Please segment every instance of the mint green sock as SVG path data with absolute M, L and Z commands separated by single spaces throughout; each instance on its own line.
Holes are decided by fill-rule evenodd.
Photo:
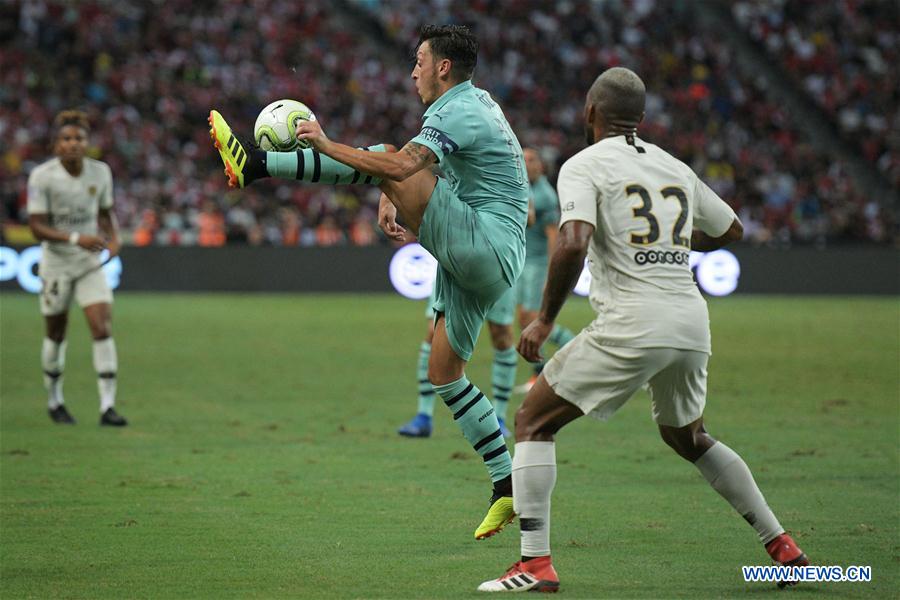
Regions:
M 431 344 L 423 341 L 420 347 L 417 365 L 418 397 L 418 413 L 422 414 L 426 414 L 430 417 L 433 416 L 435 399 L 435 392 L 428 378 L 428 364 L 431 351 Z
M 314 183 L 339 184 L 379 184 L 381 179 L 360 172 L 313 149 L 303 149 L 292 152 L 266 152 L 266 171 L 270 177 L 296 179 Z M 382 144 L 361 149 L 377 152 L 384 152 L 386 147 Z
M 508 401 L 515 383 L 517 364 L 517 353 L 514 347 L 503 350 L 495 350 L 492 368 L 492 382 L 493 404 L 498 418 L 506 421 Z
M 473 448 L 483 458 L 493 483 L 510 476 L 512 465 L 511 458 L 502 435 L 493 406 L 487 397 L 463 375 L 460 379 L 445 385 L 435 385 L 434 389 L 453 413 L 454 419 Z
M 555 324 L 553 329 L 548 337 L 548 340 L 559 348 L 564 346 L 575 337 L 572 331 L 558 324 Z

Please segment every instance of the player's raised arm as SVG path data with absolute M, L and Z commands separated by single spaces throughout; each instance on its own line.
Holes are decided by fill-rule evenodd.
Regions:
M 400 151 L 372 152 L 359 149 L 332 141 L 327 138 L 318 121 L 300 121 L 296 129 L 297 139 L 309 142 L 314 149 L 336 160 L 361 172 L 383 179 L 402 181 L 437 162 L 434 153 L 426 146 L 413 142 L 406 144 Z
M 522 333 L 518 346 L 518 352 L 528 361 L 535 362 L 542 359 L 540 350 L 553 328 L 554 322 L 566 299 L 576 284 L 582 271 L 589 243 L 595 228 L 593 224 L 578 220 L 564 222 L 557 237 L 557 243 L 551 258 L 541 310 L 538 316 Z

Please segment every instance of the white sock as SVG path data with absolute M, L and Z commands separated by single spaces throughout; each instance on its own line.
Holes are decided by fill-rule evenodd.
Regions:
M 116 391 L 117 356 L 115 344 L 112 337 L 93 342 L 93 359 L 94 367 L 98 375 L 98 389 L 100 397 L 100 412 L 103 413 L 108 409 L 114 406 Z
M 761 541 L 765 544 L 784 532 L 777 519 L 769 507 L 754 480 L 748 467 L 738 454 L 721 442 L 717 442 L 694 463 L 715 490 L 729 502 L 751 525 L 757 532 Z
M 515 444 L 515 453 L 512 465 L 512 476 L 514 509 L 519 518 L 521 533 L 521 555 L 532 557 L 550 556 L 549 532 L 550 528 L 550 499 L 556 480 L 555 442 L 520 442 Z
M 42 344 L 41 361 L 44 374 L 44 384 L 48 394 L 48 408 L 53 409 L 64 403 L 63 392 L 63 375 L 65 359 L 66 344 L 65 340 L 59 343 L 45 337 Z

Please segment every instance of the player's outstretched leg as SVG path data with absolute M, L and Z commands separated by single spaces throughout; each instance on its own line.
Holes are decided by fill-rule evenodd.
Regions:
M 477 590 L 487 592 L 509 592 L 532 591 L 555 592 L 559 587 L 559 578 L 552 564 L 549 535 L 550 527 L 550 499 L 556 479 L 556 467 L 554 435 L 561 427 L 582 415 L 582 411 L 556 394 L 541 376 L 516 414 L 516 441 L 512 472 L 514 508 L 519 517 L 521 536 L 521 558 L 501 576 L 496 579 L 483 582 Z
M 759 489 L 748 467 L 741 457 L 729 447 L 711 437 L 706 431 L 701 418 L 683 427 L 658 426 L 663 440 L 681 456 L 694 464 L 711 485 L 756 531 L 768 554 L 777 565 L 794 566 L 804 566 L 809 564 L 807 557 L 798 547 L 790 535 L 786 534 Z M 778 586 L 793 585 L 796 581 L 781 581 Z
M 291 152 L 267 152 L 241 141 L 218 111 L 212 109 L 208 118 L 211 137 L 223 163 L 229 186 L 243 188 L 258 179 L 272 177 L 333 185 L 342 184 L 370 184 L 377 185 L 382 181 L 370 175 L 364 174 L 317 151 L 312 149 L 303 149 Z M 386 145 L 378 145 L 365 148 L 371 151 L 386 151 Z

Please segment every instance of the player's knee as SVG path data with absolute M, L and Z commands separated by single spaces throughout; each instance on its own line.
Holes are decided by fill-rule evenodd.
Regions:
M 493 348 L 501 351 L 509 349 L 513 346 L 513 336 L 512 327 L 507 325 L 499 325 L 491 324 L 490 329 Z
M 553 437 L 558 430 L 551 421 L 544 419 L 530 411 L 524 405 L 516 411 L 515 418 L 515 438 L 516 442 L 530 441 L 552 441 Z
M 689 426 L 679 428 L 664 426 L 659 427 L 660 433 L 664 442 L 670 447 L 680 456 L 690 462 L 696 461 L 715 441 L 700 428 Z
M 440 365 L 429 364 L 428 371 L 428 378 L 432 385 L 436 386 L 445 385 L 456 381 L 462 376 L 462 372 L 446 366 Z
M 63 314 L 48 318 L 46 321 L 46 334 L 47 338 L 57 343 L 64 341 L 67 328 L 67 315 Z
M 102 320 L 98 321 L 93 321 L 89 323 L 89 327 L 93 341 L 100 341 L 111 337 L 111 323 L 107 320 Z

